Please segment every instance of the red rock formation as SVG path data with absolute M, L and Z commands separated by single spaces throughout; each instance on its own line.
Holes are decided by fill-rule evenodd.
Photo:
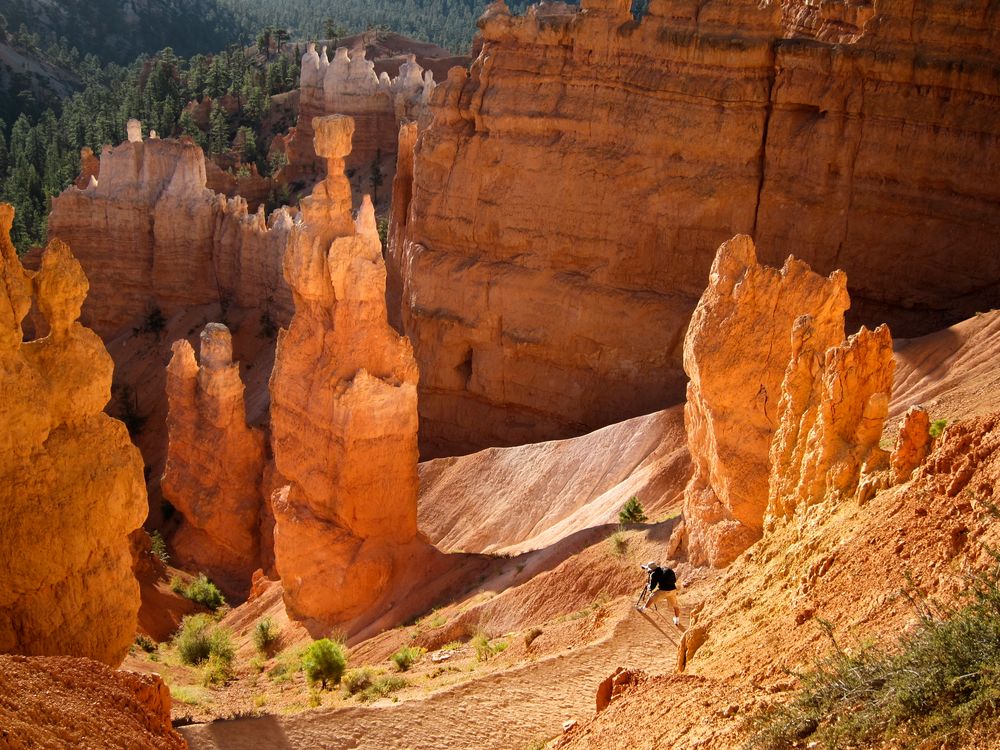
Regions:
M 894 483 L 901 483 L 909 479 L 914 469 L 921 465 L 931 450 L 931 438 L 929 433 L 930 419 L 925 409 L 918 406 L 909 408 L 903 418 L 903 424 L 898 434 L 896 444 L 891 456 L 892 479 Z
M 769 450 L 783 411 L 782 379 L 794 352 L 791 333 L 796 317 L 811 314 L 810 348 L 821 353 L 843 340 L 844 313 L 849 306 L 844 273 L 836 272 L 826 279 L 812 272 L 806 264 L 789 257 L 780 271 L 757 264 L 754 243 L 743 234 L 720 246 L 709 277 L 709 284 L 692 317 L 684 345 L 684 364 L 690 379 L 684 416 L 695 473 L 685 490 L 683 532 L 690 561 L 697 565 L 725 566 L 761 536 L 768 499 Z
M 142 523 L 147 511 L 141 457 L 130 441 L 124 425 L 103 413 L 110 396 L 112 362 L 98 336 L 77 322 L 88 287 L 86 276 L 66 245 L 54 240 L 45 251 L 38 274 L 25 274 L 8 239 L 14 210 L 0 204 L 0 394 L 0 571 L 0 652 L 88 656 L 116 666 L 122 660 L 135 635 L 140 591 L 133 576 L 128 535 Z M 46 337 L 23 344 L 20 325 L 34 297 L 51 331 Z
M 384 71 L 378 76 L 373 61 L 366 59 L 366 48 L 356 47 L 350 53 L 346 47 L 338 47 L 332 60 L 328 60 L 326 46 L 317 54 L 315 44 L 309 44 L 301 64 L 298 124 L 293 135 L 286 143 L 286 154 L 289 162 L 282 172 L 285 180 L 308 183 L 324 176 L 325 160 L 314 151 L 312 122 L 315 117 L 331 114 L 351 115 L 356 125 L 355 138 L 351 153 L 346 158 L 347 169 L 368 170 L 377 157 L 390 164 L 395 160 L 398 130 L 401 123 L 416 119 L 434 88 L 434 74 L 423 69 L 412 53 L 400 67 L 396 77 L 392 78 Z
M 81 151 L 81 167 L 80 172 L 74 184 L 78 189 L 85 190 L 90 186 L 92 179 L 96 180 L 99 176 L 100 166 L 100 161 L 89 147 L 84 147 Z
M 735 232 L 752 233 L 774 265 L 793 252 L 823 274 L 842 267 L 851 279 L 855 321 L 889 322 L 900 335 L 915 335 L 990 306 L 1000 274 L 995 238 L 1000 227 L 1000 186 L 993 178 L 1000 149 L 998 49 L 985 0 L 959 11 L 947 3 L 818 4 L 769 4 L 651 0 L 646 17 L 634 23 L 626 0 L 585 0 L 582 10 L 551 2 L 512 18 L 502 3 L 492 5 L 481 20 L 483 47 L 469 74 L 456 70 L 433 96 L 430 122 L 418 137 L 405 236 L 390 253 L 404 277 L 403 318 L 421 368 L 422 452 L 437 455 L 575 434 L 679 401 L 683 393 L 680 342 L 717 246 Z
M 782 395 L 778 410 L 780 420 L 770 451 L 770 498 L 767 513 L 772 521 L 805 515 L 810 506 L 825 502 L 835 504 L 855 496 L 863 470 L 869 472 L 887 467 L 889 454 L 879 447 L 892 389 L 894 366 L 891 335 L 885 325 L 872 332 L 864 327 L 841 345 L 828 348 L 810 316 L 804 316 L 795 322 L 792 334 L 792 355 L 782 383 Z
M 184 521 L 173 537 L 174 557 L 183 567 L 204 571 L 230 594 L 243 598 L 248 593 L 252 572 L 260 566 L 260 518 L 263 499 L 261 486 L 265 463 L 265 442 L 263 432 L 247 427 L 243 385 L 238 366 L 232 362 L 232 341 L 228 328 L 212 322 L 201 333 L 200 368 L 190 344 L 184 338 L 174 343 L 167 378 L 169 448 L 161 487 L 164 497 L 183 515 Z
M 281 331 L 270 385 L 272 442 L 275 464 L 289 483 L 273 495 L 275 563 L 283 584 L 286 606 L 298 617 L 315 618 L 327 623 L 345 623 L 367 615 L 370 606 L 384 596 L 397 565 L 409 565 L 420 544 L 416 542 L 417 452 L 416 367 L 409 342 L 390 328 L 386 319 L 384 266 L 370 202 L 356 226 L 351 216 L 351 189 L 343 172 L 354 124 L 350 117 L 334 116 L 313 120 L 317 152 L 327 160 L 327 176 L 301 204 L 302 225 L 297 225 L 283 264 L 296 307 L 289 329 Z
M 276 317 L 283 323 L 291 315 L 290 298 L 279 269 L 291 222 L 286 212 L 274 213 L 269 227 L 262 214 L 249 214 L 245 199 L 225 199 L 206 188 L 206 165 L 201 149 L 189 140 L 141 139 L 139 123 L 131 121 L 128 142 L 103 150 L 98 181 L 83 191 L 73 186 L 54 199 L 48 233 L 71 244 L 93 285 L 81 318 L 106 340 L 136 324 L 155 307 L 167 317 L 191 306 L 223 301 L 227 305 L 256 308 L 264 298 L 271 296 Z

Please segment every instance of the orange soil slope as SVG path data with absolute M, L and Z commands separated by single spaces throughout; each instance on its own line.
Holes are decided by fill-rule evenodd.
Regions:
M 431 460 L 420 465 L 419 526 L 439 548 L 483 552 L 516 552 L 548 546 L 582 529 L 614 522 L 626 499 L 636 494 L 650 519 L 659 519 L 677 507 L 690 470 L 681 406 L 615 424 L 581 437 L 508 448 L 491 448 L 469 456 Z
M 1000 542 L 1000 526 L 989 512 L 1000 477 L 1000 412 L 995 411 L 1000 391 L 997 374 L 1000 357 L 1000 315 L 989 312 L 924 338 L 898 343 L 894 415 L 917 403 L 928 404 L 933 416 L 952 420 L 930 456 L 910 481 L 881 492 L 862 507 L 853 502 L 825 508 L 770 535 L 744 553 L 717 581 L 703 605 L 694 609 L 695 627 L 703 628 L 704 642 L 686 665 L 692 676 L 659 678 L 649 681 L 560 743 L 558 747 L 593 750 L 624 746 L 643 747 L 665 742 L 672 748 L 738 748 L 745 740 L 739 716 L 783 697 L 795 685 L 783 670 L 806 665 L 832 648 L 818 619 L 830 622 L 839 644 L 849 648 L 872 637 L 888 643 L 917 619 L 907 593 L 947 601 L 963 588 L 968 574 L 989 564 L 986 547 Z M 660 719 L 669 711 L 670 719 L 688 730 L 672 734 Z M 986 739 L 968 747 L 996 748 L 996 741 Z
M 158 677 L 113 670 L 98 662 L 85 658 L 0 656 L 0 747 L 4 750 L 63 750 L 68 747 L 83 750 L 118 747 L 134 750 L 182 750 L 186 743 L 170 726 L 170 695 Z

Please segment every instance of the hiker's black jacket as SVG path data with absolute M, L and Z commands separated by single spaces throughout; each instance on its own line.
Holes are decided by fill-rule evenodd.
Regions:
M 665 591 L 676 590 L 676 576 L 673 570 L 669 568 L 665 569 L 658 567 L 652 569 L 649 573 L 648 587 L 651 592 L 658 588 Z

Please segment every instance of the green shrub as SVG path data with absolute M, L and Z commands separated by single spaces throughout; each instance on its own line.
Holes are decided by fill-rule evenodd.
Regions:
M 340 643 L 325 638 L 316 641 L 307 648 L 302 659 L 302 667 L 310 684 L 321 682 L 321 689 L 326 689 L 328 682 L 334 684 L 339 682 L 346 666 L 346 655 L 344 646 Z
M 284 650 L 274 658 L 276 662 L 268 671 L 268 676 L 274 683 L 281 683 L 289 680 L 296 673 L 302 669 L 302 662 L 306 651 L 308 647 L 296 647 Z
M 354 695 L 366 689 L 372 685 L 374 680 L 374 673 L 369 667 L 349 670 L 345 673 L 342 679 L 342 684 L 347 695 Z
M 620 530 L 613 533 L 610 538 L 613 554 L 620 557 L 626 553 L 628 545 L 628 540 Z
M 945 419 L 934 420 L 930 425 L 929 430 L 930 436 L 935 439 L 941 436 L 947 425 L 948 421 Z
M 254 645 L 258 652 L 265 653 L 277 640 L 280 634 L 280 630 L 274 624 L 270 617 L 266 617 L 256 623 L 252 636 Z
M 233 676 L 232 659 L 228 660 L 213 653 L 209 657 L 205 664 L 202 676 L 202 684 L 206 686 L 224 684 Z
M 214 611 L 225 604 L 225 600 L 222 594 L 213 582 L 212 583 L 204 573 L 200 573 L 198 577 L 185 587 L 182 592 L 185 597 L 197 603 L 201 604 Z
M 809 746 L 830 748 L 881 745 L 890 740 L 902 747 L 916 746 L 927 740 L 960 741 L 964 732 L 1000 724 L 1000 566 L 989 575 L 971 580 L 963 606 L 945 609 L 918 602 L 919 626 L 900 638 L 894 649 L 871 645 L 849 655 L 834 642 L 834 653 L 817 663 L 813 669 L 800 676 L 801 686 L 791 701 L 757 715 L 749 747 L 770 750 L 791 747 L 808 738 Z
M 470 642 L 476 653 L 477 661 L 486 661 L 493 656 L 505 650 L 509 644 L 505 641 L 501 641 L 491 644 L 487 634 L 481 631 L 474 636 Z
M 151 543 L 151 552 L 165 564 L 169 564 L 169 555 L 166 548 L 166 544 L 161 534 L 158 530 L 154 530 L 150 535 Z
M 174 638 L 174 645 L 182 662 L 189 665 L 199 665 L 214 658 L 213 671 L 220 672 L 223 665 L 228 667 L 232 664 L 235 654 L 230 630 L 217 625 L 207 614 L 198 614 L 184 617 L 178 632 Z
M 426 653 L 426 649 L 421 647 L 403 647 L 392 655 L 391 659 L 400 672 L 406 671 Z
M 148 653 L 154 653 L 157 649 L 157 645 L 153 639 L 147 635 L 141 633 L 136 635 L 135 644 L 145 652 Z
M 175 575 L 170 578 L 169 586 L 172 592 L 182 595 L 184 595 L 185 585 L 182 579 L 179 576 Z
M 380 698 L 387 697 L 409 685 L 405 678 L 393 675 L 388 675 L 378 679 L 358 694 L 358 700 L 364 703 L 372 702 Z
M 174 638 L 174 645 L 182 662 L 189 665 L 201 664 L 208 659 L 210 652 L 209 632 L 213 623 L 209 616 L 201 614 L 183 617 L 180 627 Z
M 619 514 L 619 523 L 623 525 L 634 523 L 642 523 L 648 520 L 644 512 L 643 508 L 637 497 L 634 495 L 627 500 Z

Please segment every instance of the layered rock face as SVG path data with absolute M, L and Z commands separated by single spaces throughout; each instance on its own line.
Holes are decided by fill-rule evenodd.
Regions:
M 409 342 L 391 329 L 386 320 L 384 267 L 371 202 L 366 200 L 356 225 L 351 216 L 351 188 L 343 172 L 354 126 L 350 117 L 332 116 L 313 120 L 316 152 L 327 160 L 327 176 L 301 204 L 302 224 L 296 226 L 284 263 L 284 274 L 294 297 L 295 313 L 287 330 L 281 331 L 270 385 L 272 442 L 275 464 L 288 483 L 273 494 L 275 565 L 282 580 L 286 605 L 297 616 L 341 624 L 359 617 L 386 593 L 388 583 L 417 535 L 417 370 Z
M 102 412 L 109 399 L 113 364 L 98 336 L 77 322 L 88 288 L 87 277 L 64 243 L 51 241 L 35 275 L 23 271 L 8 237 L 13 217 L 13 208 L 0 204 L 0 394 L 0 550 L 0 651 L 40 655 L 67 654 L 90 657 L 117 666 L 134 638 L 140 601 L 138 584 L 133 576 L 128 534 L 140 526 L 147 512 L 141 457 L 130 441 L 125 426 Z M 51 331 L 43 339 L 22 343 L 21 324 L 34 298 Z
M 164 496 L 185 518 L 173 538 L 175 558 L 184 566 L 204 571 L 228 592 L 243 597 L 248 593 L 251 575 L 260 565 L 260 513 L 263 502 L 261 485 L 265 464 L 265 440 L 262 431 L 247 427 L 243 385 L 238 366 L 232 362 L 232 342 L 229 330 L 223 324 L 211 323 L 201 332 L 200 367 L 190 343 L 183 339 L 175 342 L 167 374 L 166 394 L 169 404 L 167 423 L 169 438 L 166 468 L 160 485 Z
M 652 0 L 641 22 L 634 22 L 626 0 L 585 0 L 582 10 L 551 2 L 513 18 L 502 3 L 492 5 L 481 20 L 483 47 L 469 74 L 455 69 L 432 98 L 430 123 L 418 136 L 405 230 L 389 253 L 404 282 L 401 315 L 421 368 L 422 450 L 429 456 L 576 434 L 678 401 L 684 393 L 680 342 L 718 244 L 737 232 L 750 233 L 767 251 L 762 260 L 776 265 L 792 252 L 823 274 L 841 267 L 852 281 L 853 320 L 890 323 L 899 335 L 915 335 L 990 306 L 1000 274 L 994 239 L 1000 226 L 1000 187 L 991 177 L 1000 152 L 998 49 L 985 0 L 958 12 L 951 4 L 818 4 L 693 3 Z
M 839 502 L 855 496 L 863 470 L 868 473 L 885 468 L 890 455 L 878 445 L 889 408 L 894 369 L 891 335 L 885 324 L 873 332 L 863 327 L 843 344 L 828 348 L 816 332 L 815 319 L 805 315 L 796 321 L 792 333 L 792 355 L 784 377 L 779 407 L 780 421 L 770 451 L 770 499 L 767 512 L 769 519 L 803 517 L 809 505 L 825 501 Z
M 313 117 L 334 114 L 348 115 L 355 120 L 355 137 L 352 150 L 345 160 L 348 169 L 368 168 L 376 158 L 395 159 L 398 129 L 402 122 L 415 120 L 435 88 L 433 73 L 422 68 L 411 53 L 400 67 L 397 76 L 392 78 L 385 72 L 376 75 L 374 63 L 365 58 L 365 48 L 337 48 L 332 60 L 328 59 L 326 46 L 317 54 L 315 44 L 309 44 L 301 63 L 299 115 L 296 130 L 285 148 L 289 164 L 282 171 L 289 181 L 312 182 L 324 176 L 325 159 L 314 150 Z
M 689 560 L 696 565 L 725 566 L 761 536 L 768 499 L 769 447 L 786 405 L 782 400 L 782 380 L 796 350 L 790 334 L 798 316 L 811 315 L 807 340 L 814 351 L 822 352 L 843 341 L 844 315 L 849 306 L 845 275 L 838 271 L 825 278 L 812 272 L 806 264 L 790 257 L 780 271 L 758 264 L 753 240 L 742 234 L 720 246 L 709 276 L 709 284 L 692 317 L 684 345 L 684 366 L 689 376 L 685 420 L 694 473 L 684 493 L 684 536 Z
M 291 299 L 281 274 L 281 260 L 292 223 L 286 211 L 274 213 L 269 227 L 262 212 L 248 214 L 246 201 L 239 197 L 228 200 L 206 188 L 205 158 L 200 148 L 189 140 L 142 139 L 139 123 L 131 121 L 128 142 L 102 151 L 99 177 L 82 190 L 73 185 L 53 200 L 48 235 L 70 242 L 93 286 L 83 310 L 82 321 L 107 340 L 157 309 L 166 317 L 191 306 L 211 303 L 256 308 L 269 297 L 274 317 L 283 325 L 291 315 Z

